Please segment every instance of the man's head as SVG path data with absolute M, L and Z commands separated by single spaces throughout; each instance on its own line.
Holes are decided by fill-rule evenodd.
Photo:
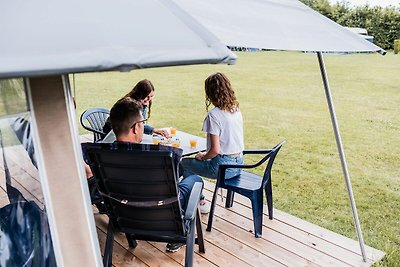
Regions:
M 143 137 L 144 125 L 144 121 L 142 113 L 142 105 L 138 102 L 129 97 L 125 97 L 117 101 L 112 108 L 110 112 L 110 121 L 114 132 L 116 136 L 117 141 L 134 142 L 140 143 Z

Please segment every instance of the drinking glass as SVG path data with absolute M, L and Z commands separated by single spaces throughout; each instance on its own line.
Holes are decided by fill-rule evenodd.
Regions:
M 192 138 L 188 141 L 190 142 L 190 146 L 191 148 L 195 148 L 197 145 L 197 139 L 193 138 Z

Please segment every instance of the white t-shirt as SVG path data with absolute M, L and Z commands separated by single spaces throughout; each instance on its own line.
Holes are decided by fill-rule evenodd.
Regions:
M 219 136 L 220 148 L 219 154 L 233 154 L 242 152 L 244 150 L 243 131 L 243 119 L 240 110 L 232 113 L 227 111 L 224 111 L 216 107 L 209 112 L 204 120 L 202 130 L 207 133 Z M 207 135 L 207 149 L 209 150 L 211 146 L 209 135 Z

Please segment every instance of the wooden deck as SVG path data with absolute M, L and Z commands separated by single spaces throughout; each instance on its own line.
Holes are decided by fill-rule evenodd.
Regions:
M 210 233 L 205 231 L 208 215 L 202 215 L 203 228 L 205 240 L 206 253 L 200 254 L 196 252 L 194 259 L 194 266 L 370 266 L 385 256 L 384 252 L 365 246 L 368 258 L 367 262 L 362 261 L 358 242 L 315 225 L 278 210 L 274 210 L 274 220 L 269 220 L 266 211 L 264 215 L 262 238 L 255 238 L 253 232 L 253 225 L 250 204 L 248 200 L 236 194 L 234 206 L 229 209 L 225 209 L 220 197 L 215 212 L 213 229 Z M 153 242 L 138 241 L 138 246 L 134 249 L 129 249 L 125 236 L 121 234 L 116 234 L 114 243 L 113 262 L 114 266 L 182 266 L 184 262 L 184 248 L 175 253 L 165 253 L 165 244 Z M 43 198 L 39 189 L 37 172 L 28 162 L 22 146 L 6 147 L 7 159 L 13 179 L 13 185 L 18 185 L 18 189 L 22 190 L 36 201 L 43 203 Z M 93 208 L 101 250 L 103 251 L 104 247 L 108 219 L 106 215 L 101 215 Z M 0 206 L 7 204 L 8 200 L 5 191 L 4 171 L 2 157 L 0 155 Z M 206 181 L 204 193 L 207 199 L 211 199 L 214 184 Z M 89 140 L 86 136 L 83 140 Z
M 369 259 L 366 263 L 362 261 L 358 242 L 302 220 L 278 210 L 274 210 L 275 216 L 274 220 L 269 220 L 267 214 L 264 215 L 263 238 L 255 238 L 253 232 L 253 224 L 248 200 L 236 195 L 234 207 L 225 210 L 223 203 L 219 200 L 216 208 L 214 225 L 211 232 L 205 232 L 208 215 L 202 215 L 203 228 L 205 240 L 206 253 L 202 254 L 196 251 L 193 263 L 197 266 L 369 266 L 378 261 L 384 256 L 383 252 L 367 246 L 366 251 Z M 138 241 L 138 247 L 130 250 L 124 235 L 120 234 L 115 237 L 113 261 L 114 266 L 125 266 L 133 264 L 140 266 L 181 266 L 184 262 L 184 248 L 175 253 L 165 253 L 165 244 L 153 242 Z M 96 214 L 95 217 L 101 248 L 104 246 L 108 216 Z M 211 199 L 213 184 L 206 181 L 205 192 L 206 198 Z

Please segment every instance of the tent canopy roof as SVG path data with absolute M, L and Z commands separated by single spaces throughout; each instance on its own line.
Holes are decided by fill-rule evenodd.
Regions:
M 170 0 L 87 0 L 83 1 L 77 0 L 62 1 L 44 0 L 15 0 L 11 1 L 0 1 L 1 14 L 0 19 L 0 78 L 57 74 L 93 71 L 118 70 L 125 71 L 138 68 L 207 63 L 234 63 L 236 56 L 212 34 Z
M 212 32 L 225 44 L 229 46 L 267 49 L 274 50 L 286 50 L 328 52 L 375 52 L 386 53 L 383 49 L 369 42 L 315 11 L 297 0 L 173 0 Z

